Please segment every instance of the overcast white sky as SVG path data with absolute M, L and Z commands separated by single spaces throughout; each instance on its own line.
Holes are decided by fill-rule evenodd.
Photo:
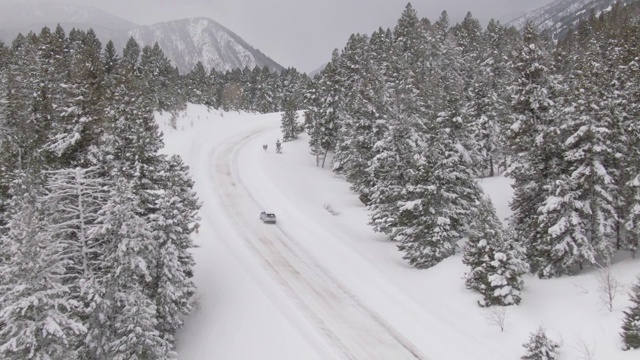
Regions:
M 393 27 L 409 0 L 57 0 L 64 2 L 95 6 L 138 24 L 150 24 L 156 22 L 199 16 L 209 17 L 225 26 L 285 67 L 292 66 L 304 72 L 311 72 L 328 60 L 334 48 L 342 48 L 350 35 L 357 32 L 369 34 L 381 27 Z M 535 9 L 553 0 L 412 0 L 412 4 L 420 16 L 435 21 L 445 9 L 454 23 L 460 21 L 468 10 L 485 25 L 489 19 L 494 18 L 505 22 L 524 12 Z

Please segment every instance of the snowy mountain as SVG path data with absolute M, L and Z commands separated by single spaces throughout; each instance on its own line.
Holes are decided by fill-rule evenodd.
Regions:
M 549 31 L 554 39 L 560 38 L 565 34 L 567 30 L 576 25 L 581 20 L 589 17 L 592 9 L 595 11 L 596 15 L 611 8 L 613 4 L 619 1 L 623 4 L 627 4 L 638 0 L 557 0 L 534 11 L 530 12 L 507 23 L 507 25 L 512 25 L 518 28 L 522 28 L 526 21 L 530 21 L 540 29 Z
M 31 31 L 38 32 L 45 26 L 54 29 L 58 23 L 68 32 L 73 28 L 85 30 L 92 28 L 103 44 L 112 39 L 117 49 L 122 49 L 130 37 L 134 37 L 141 47 L 145 45 L 153 45 L 158 42 L 165 54 L 182 73 L 189 72 L 199 60 L 207 70 L 214 68 L 221 71 L 247 67 L 267 66 L 273 70 L 282 70 L 283 67 L 249 44 L 230 30 L 210 19 L 204 18 L 185 19 L 146 26 L 140 26 L 96 8 L 87 6 L 78 6 L 61 3 L 46 3 L 33 0 L 1 0 L 0 5 L 0 40 L 9 45 L 18 33 L 26 34 Z
M 128 32 L 141 46 L 152 45 L 157 41 L 167 57 L 184 73 L 192 69 L 197 62 L 201 61 L 206 69 L 214 68 L 219 71 L 224 71 L 239 68 L 261 66 L 266 66 L 275 70 L 282 70 L 283 67 L 259 51 L 248 44 L 241 38 L 230 30 L 209 18 L 192 18 L 139 27 Z

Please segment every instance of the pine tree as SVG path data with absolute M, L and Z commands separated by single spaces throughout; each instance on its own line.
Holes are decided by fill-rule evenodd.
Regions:
M 285 106 L 285 110 L 281 118 L 281 130 L 284 142 L 290 141 L 296 139 L 299 133 L 300 126 L 298 123 L 298 115 L 293 100 L 289 100 Z
M 477 73 L 472 78 L 462 112 L 462 116 L 469 125 L 472 142 L 468 150 L 473 161 L 474 173 L 480 176 L 494 176 L 496 168 L 505 167 L 504 131 L 502 118 L 505 118 L 506 110 L 510 101 L 506 85 L 509 81 L 511 72 L 507 66 L 508 62 L 506 57 L 507 31 L 498 22 L 491 20 L 481 38 L 481 43 L 485 50 L 479 53 Z
M 301 87 L 300 87 L 302 75 L 294 68 L 286 68 L 280 74 L 280 78 L 279 85 L 280 89 L 278 99 L 279 97 L 279 104 L 278 109 L 283 109 L 285 110 L 291 101 L 291 105 L 296 110 L 300 109 L 303 96 Z
M 101 168 L 77 169 L 64 169 L 47 172 L 48 182 L 45 192 L 42 196 L 42 201 L 47 204 L 45 215 L 47 219 L 46 228 L 52 239 L 64 249 L 66 269 L 66 282 L 74 288 L 74 296 L 78 296 L 78 285 L 100 270 L 102 265 L 100 260 L 103 247 L 98 231 L 100 225 L 97 221 L 99 212 L 107 200 L 110 183 L 102 178 Z
M 0 43 L 0 149 L 4 150 L 4 145 L 8 140 L 10 136 L 9 129 L 7 125 L 7 106 L 6 95 L 8 92 L 8 87 L 6 70 L 8 55 L 8 50 L 1 41 Z M 8 200 L 8 187 L 9 183 L 6 165 L 5 164 L 6 158 L 0 154 L 0 228 L 6 224 L 4 218 L 6 211 L 6 207 Z M 2 262 L 2 258 L 0 256 L 0 263 Z M 0 247 L 2 247 L 1 242 Z
M 190 236 L 198 227 L 198 213 L 199 204 L 192 189 L 194 183 L 188 176 L 188 169 L 178 156 L 172 156 L 165 164 L 166 168 L 163 174 L 164 190 L 157 201 L 158 212 L 151 217 L 154 237 L 158 248 L 155 269 L 151 269 L 152 284 L 151 299 L 155 302 L 156 308 L 157 327 L 162 338 L 173 344 L 175 332 L 182 326 L 181 316 L 188 314 L 192 307 L 192 298 L 196 290 L 192 280 L 194 261 L 190 251 L 194 246 Z
M 538 273 L 545 277 L 561 275 L 582 267 L 586 264 L 606 263 L 613 254 L 616 222 L 616 199 L 620 193 L 614 182 L 619 170 L 608 166 L 616 156 L 616 143 L 621 141 L 609 136 L 614 128 L 610 101 L 601 88 L 603 84 L 612 83 L 603 67 L 600 46 L 595 38 L 580 40 L 580 51 L 570 56 L 559 54 L 566 61 L 565 79 L 569 84 L 565 97 L 566 107 L 559 116 L 563 119 L 559 128 L 564 146 L 559 147 L 563 153 L 558 165 L 563 171 L 552 178 L 547 188 L 548 198 L 539 210 L 542 227 L 549 229 L 541 241 L 540 250 L 547 254 Z M 582 26 L 580 32 L 590 32 L 592 28 Z M 563 46 L 557 51 L 565 51 Z
M 337 133 L 339 125 L 339 115 L 342 111 L 341 105 L 342 101 L 342 94 L 340 88 L 340 82 L 338 70 L 339 55 L 336 48 L 332 56 L 332 60 L 323 70 L 321 79 L 318 86 L 318 102 L 316 110 L 313 115 L 314 121 L 313 127 L 308 131 L 310 138 L 310 145 L 315 149 L 318 158 L 322 158 L 321 164 L 324 168 L 326 158 L 329 152 L 334 150 L 337 138 Z
M 9 50 L 0 45 L 0 271 L 0 358 L 85 359 L 173 358 L 174 334 L 181 324 L 180 315 L 189 313 L 195 288 L 192 281 L 194 260 L 188 250 L 194 246 L 189 236 L 197 227 L 198 206 L 186 168 L 180 160 L 160 155 L 162 138 L 154 119 L 153 110 L 183 98 L 181 93 L 152 93 L 153 87 L 173 88 L 167 82 L 177 80 L 177 72 L 165 60 L 159 47 L 141 49 L 131 38 L 119 59 L 111 42 L 103 51 L 93 31 L 72 30 L 67 38 L 59 25 L 53 33 L 45 27 L 39 35 L 18 36 Z
M 277 93 L 275 75 L 273 75 L 267 66 L 260 69 L 258 81 L 257 82 L 257 86 L 255 102 L 255 110 L 261 113 L 267 113 L 275 111 L 275 99 L 277 96 L 276 91 Z
M 56 121 L 53 125 L 51 140 L 47 143 L 47 147 L 55 156 L 56 168 L 60 168 L 80 166 L 89 166 L 90 162 L 86 157 L 89 148 L 96 145 L 102 133 L 104 86 L 104 71 L 101 58 L 101 44 L 92 30 L 85 32 L 72 30 L 69 37 L 69 45 L 68 64 L 63 72 L 67 74 L 63 80 L 61 88 L 63 88 L 61 99 L 56 108 Z
M 47 119 L 48 110 L 50 110 L 50 103 L 42 101 L 49 99 L 40 90 L 40 81 L 39 77 L 42 73 L 41 65 L 38 60 L 37 45 L 38 40 L 36 34 L 30 33 L 27 37 L 20 35 L 12 42 L 12 49 L 7 70 L 7 82 L 10 89 L 6 97 L 5 126 L 10 134 L 8 141 L 1 143 L 3 148 L 1 154 L 6 171 L 10 174 L 15 170 L 20 169 L 34 173 L 44 168 L 49 153 L 43 150 L 43 145 L 47 140 L 51 123 Z
M 468 12 L 461 23 L 452 28 L 456 42 L 461 52 L 463 63 L 463 67 L 462 72 L 465 85 L 470 85 L 474 78 L 479 75 L 478 73 L 480 65 L 480 48 L 483 44 L 482 33 L 482 29 L 479 21 L 469 12 Z
M 49 82 L 39 58 L 42 54 L 37 37 L 33 32 L 26 36 L 18 35 L 13 41 L 10 49 L 4 54 L 3 73 L 0 77 L 5 86 L 0 105 L 2 125 L 0 132 L 0 196 L 2 203 L 0 207 L 4 208 L 0 225 L 5 224 L 11 216 L 7 213 L 12 196 L 12 188 L 26 186 L 21 183 L 27 179 L 31 183 L 42 183 L 43 179 L 42 172 L 48 165 L 50 152 L 43 147 L 50 135 L 52 112 L 52 103 L 51 90 L 54 86 Z
M 417 64 L 417 54 L 423 44 L 421 37 L 421 24 L 416 11 L 410 3 L 408 3 L 400 17 L 393 31 L 394 39 L 394 44 L 398 47 L 399 53 L 407 55 L 411 64 Z
M 410 183 L 415 186 L 404 191 L 404 199 L 411 201 L 420 199 L 425 206 L 422 215 L 417 217 L 411 216 L 411 226 L 404 227 L 403 221 L 398 221 L 398 229 L 394 230 L 402 234 L 400 249 L 405 252 L 404 258 L 414 265 L 424 268 L 432 266 L 455 253 L 457 241 L 465 236 L 467 224 L 472 222 L 476 207 L 481 197 L 481 192 L 464 161 L 464 155 L 452 141 L 448 134 L 453 134 L 446 127 L 429 135 L 425 143 L 427 145 L 414 155 L 414 159 L 420 159 L 418 169 Z M 413 189 L 420 190 L 414 193 Z
M 85 297 L 90 300 L 89 312 L 86 322 L 89 328 L 81 353 L 82 358 L 99 358 L 120 359 L 143 358 L 164 359 L 172 357 L 171 344 L 163 338 L 157 328 L 156 306 L 145 290 L 149 288 L 152 280 L 149 270 L 155 267 L 154 250 L 154 239 L 149 226 L 141 215 L 140 202 L 127 180 L 121 179 L 113 187 L 108 201 L 102 209 L 98 221 L 102 226 L 100 231 L 105 245 L 103 256 L 104 260 L 104 270 L 100 276 L 95 276 L 90 291 Z
M 569 137 L 565 143 L 568 147 L 565 157 L 568 164 L 563 166 L 567 171 L 568 175 L 562 175 L 549 186 L 552 195 L 547 198 L 540 210 L 540 219 L 544 227 L 548 229 L 538 249 L 547 254 L 544 259 L 540 259 L 540 268 L 538 273 L 543 277 L 558 276 L 569 272 L 577 265 L 582 269 L 583 263 L 596 264 L 599 259 L 609 259 L 614 252 L 609 239 L 613 237 L 615 214 L 613 204 L 612 181 L 603 165 L 601 153 L 608 150 L 601 137 L 607 130 L 593 123 L 577 125 L 576 132 Z M 573 125 L 569 120 L 564 125 L 568 127 Z M 579 119 L 585 119 L 585 115 L 579 115 Z
M 483 199 L 479 207 L 465 246 L 463 258 L 463 263 L 472 269 L 466 274 L 466 288 L 479 292 L 484 298 L 478 303 L 482 306 L 494 306 L 518 305 L 521 299 L 520 293 L 523 283 L 521 277 L 527 270 L 526 263 L 522 260 L 523 256 L 515 244 L 507 239 L 501 224 L 489 199 Z
M 536 332 L 531 334 L 530 337 L 529 342 L 523 345 L 527 351 L 525 355 L 520 358 L 523 360 L 554 360 L 558 359 L 558 352 L 559 344 L 548 338 L 543 328 L 539 327 Z
M 438 197 L 438 189 L 433 182 L 433 175 L 431 171 L 433 167 L 432 158 L 426 157 L 424 153 L 419 151 L 412 157 L 416 162 L 413 166 L 405 170 L 405 174 L 409 175 L 408 183 L 401 192 L 394 194 L 397 198 L 396 205 L 390 209 L 389 219 L 393 220 L 389 231 L 391 239 L 399 241 L 398 249 L 404 253 L 403 258 L 416 268 L 429 268 L 455 253 L 456 248 L 455 241 L 458 237 L 451 225 L 451 220 L 439 211 L 439 207 L 443 205 Z M 384 183 L 377 183 L 377 187 Z
M 164 54 L 156 41 L 153 47 L 146 46 L 143 48 L 140 63 L 140 69 L 147 88 L 145 92 L 149 99 L 154 110 L 163 111 L 175 111 L 184 108 L 185 104 L 181 103 L 181 99 L 179 92 L 178 80 L 170 61 Z M 211 106 L 212 96 L 205 100 L 205 104 Z M 207 74 L 204 74 L 205 79 Z
M 638 278 L 637 283 L 633 286 L 629 295 L 632 304 L 624 313 L 625 317 L 623 322 L 621 335 L 624 345 L 623 350 L 640 349 L 640 278 Z
M 374 156 L 373 146 L 382 139 L 386 129 L 386 122 L 384 118 L 387 113 L 388 103 L 385 103 L 386 86 L 383 72 L 383 65 L 376 63 L 380 60 L 375 58 L 374 50 L 370 44 L 376 41 L 375 46 L 387 46 L 386 51 L 391 51 L 391 46 L 380 38 L 384 33 L 376 32 L 370 41 L 367 36 L 355 35 L 351 37 L 342 55 L 341 71 L 345 87 L 350 89 L 345 100 L 345 112 L 339 126 L 335 154 L 333 160 L 333 170 L 344 175 L 351 184 L 352 189 L 357 193 L 365 204 L 369 204 L 369 193 L 375 181 L 367 171 Z M 383 52 L 386 50 L 374 49 Z
M 120 60 L 120 64 L 123 68 L 130 72 L 136 71 L 139 63 L 141 51 L 140 47 L 133 37 L 130 37 L 127 42 L 124 49 L 123 48 L 122 56 Z
M 32 190 L 13 199 L 14 216 L 7 226 L 9 230 L 3 237 L 2 244 L 8 257 L 7 262 L 0 263 L 0 272 L 2 276 L 0 283 L 0 356 L 4 359 L 76 359 L 75 347 L 81 336 L 86 330 L 77 314 L 80 304 L 73 298 L 71 289 L 66 283 L 66 267 L 70 263 L 65 257 L 65 249 L 46 229 L 43 209 L 48 205 L 39 202 L 38 197 Z
M 208 80 L 207 72 L 202 63 L 198 61 L 190 73 L 186 75 L 187 85 L 187 100 L 192 103 L 197 104 L 202 104 L 210 106 L 213 105 L 213 99 L 211 85 Z
M 373 147 L 374 155 L 370 167 L 366 170 L 371 173 L 371 177 L 376 179 L 376 183 L 370 190 L 370 202 L 368 206 L 370 213 L 370 223 L 375 231 L 391 235 L 394 229 L 398 224 L 398 217 L 400 208 L 406 208 L 406 205 L 400 205 L 399 201 L 407 201 L 416 199 L 407 199 L 405 195 L 406 187 L 414 182 L 417 165 L 413 155 L 419 153 L 419 149 L 427 147 L 418 129 L 420 125 L 417 119 L 399 117 L 392 122 L 383 139 Z M 424 186 L 418 184 L 422 190 Z
M 115 178 L 122 176 L 135 183 L 134 188 L 139 194 L 146 206 L 153 206 L 153 200 L 147 199 L 155 196 L 147 190 L 156 190 L 154 184 L 162 158 L 158 153 L 163 146 L 162 136 L 157 123 L 155 122 L 152 104 L 144 93 L 145 85 L 138 72 L 137 65 L 132 65 L 132 60 L 136 56 L 130 54 L 127 61 L 123 58 L 113 77 L 111 85 L 108 89 L 106 96 L 106 128 L 99 149 L 100 153 L 95 155 L 97 162 L 109 168 L 109 175 Z M 136 46 L 130 43 L 126 49 L 133 48 L 132 53 L 135 53 Z
M 464 105 L 470 97 L 470 91 L 473 81 L 478 75 L 479 70 L 478 57 L 478 47 L 481 29 L 478 21 L 469 12 L 461 24 L 453 28 L 453 37 L 448 27 L 448 19 L 446 11 L 434 25 L 434 39 L 440 52 L 434 61 L 438 69 L 437 74 L 443 77 L 438 83 L 443 85 L 441 103 L 434 103 L 438 112 L 438 121 L 447 121 L 446 127 L 450 129 L 460 149 L 466 153 L 467 161 L 471 167 L 472 159 L 468 154 L 475 146 L 471 131 L 470 120 L 464 116 Z
M 551 73 L 549 56 L 544 41 L 540 38 L 532 23 L 527 23 L 523 31 L 523 40 L 522 47 L 517 59 L 516 74 L 516 83 L 512 89 L 514 93 L 511 109 L 512 123 L 507 133 L 512 164 L 507 174 L 514 179 L 514 197 L 510 205 L 513 211 L 512 224 L 517 240 L 524 245 L 528 260 L 534 271 L 542 270 L 549 260 L 549 251 L 554 245 L 546 242 L 547 229 L 540 222 L 538 217 L 534 216 L 547 198 L 546 186 L 561 172 L 558 166 L 561 153 L 557 143 L 562 143 L 555 125 L 555 111 L 559 85 L 557 80 Z M 542 272 L 539 276 L 552 276 L 555 274 Z
M 220 84 L 220 90 L 221 94 L 220 101 L 220 105 L 224 111 L 240 111 L 243 107 L 245 94 L 244 93 L 243 75 L 241 69 L 234 69 L 224 74 L 223 80 Z
M 614 140 L 617 149 L 616 156 L 611 159 L 610 168 L 616 184 L 620 190 L 619 196 L 616 202 L 618 223 L 616 227 L 616 249 L 628 249 L 635 256 L 640 244 L 639 229 L 637 225 L 640 213 L 637 202 L 640 198 L 640 189 L 637 178 L 640 173 L 640 150 L 637 145 L 640 140 L 640 125 L 637 120 L 640 112 L 636 99 L 640 96 L 640 62 L 631 60 L 640 48 L 638 37 L 640 33 L 640 27 L 637 22 L 637 16 L 629 16 L 638 11 L 638 3 L 628 4 L 627 11 L 619 11 L 617 18 L 612 15 L 612 24 L 607 27 L 603 36 L 613 51 L 602 51 L 607 55 L 606 67 L 610 73 L 610 89 L 601 91 L 603 95 L 610 99 L 606 110 L 613 114 L 609 118 L 613 123 L 609 137 Z

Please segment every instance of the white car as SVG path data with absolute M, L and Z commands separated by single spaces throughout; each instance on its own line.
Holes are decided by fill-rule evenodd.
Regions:
M 264 211 L 263 210 L 260 214 L 260 219 L 265 223 L 271 223 L 275 224 L 276 222 L 276 215 L 272 213 L 268 213 Z

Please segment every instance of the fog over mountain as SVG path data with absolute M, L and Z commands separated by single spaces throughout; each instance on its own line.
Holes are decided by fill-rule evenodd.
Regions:
M 229 29 L 208 18 L 194 18 L 158 23 L 153 25 L 141 26 L 91 6 L 79 6 L 59 3 L 32 1 L 4 0 L 0 5 L 0 40 L 8 44 L 20 33 L 25 34 L 31 31 L 38 32 L 45 26 L 54 29 L 59 23 L 68 32 L 73 28 L 85 30 L 92 28 L 104 45 L 109 40 L 113 41 L 117 49 L 122 49 L 130 37 L 134 37 L 141 47 L 147 45 L 152 46 L 158 41 L 165 54 L 182 73 L 189 72 L 199 60 L 207 70 L 214 68 L 220 71 L 225 71 L 237 68 L 264 66 L 280 71 L 283 67 L 249 44 Z
M 103 28 L 113 30 L 131 30 L 139 25 L 92 6 L 81 6 L 71 5 L 60 2 L 47 2 L 31 0 L 3 0 L 0 4 L 0 28 L 4 30 L 21 31 L 35 29 L 45 26 L 54 27 L 57 23 L 74 24 L 80 25 L 89 24 L 96 28 Z

